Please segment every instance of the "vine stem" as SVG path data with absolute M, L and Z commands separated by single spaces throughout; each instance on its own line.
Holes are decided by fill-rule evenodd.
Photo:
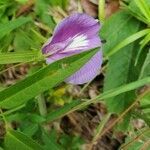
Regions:
M 39 94 L 41 95 L 37 96 L 37 100 L 40 114 L 41 114 L 41 116 L 45 117 L 47 114 L 47 109 L 45 101 L 43 94 Z

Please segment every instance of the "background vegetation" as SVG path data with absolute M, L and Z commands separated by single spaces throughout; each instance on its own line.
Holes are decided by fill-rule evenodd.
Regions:
M 150 80 L 150 0 L 116 0 L 82 1 L 73 0 L 69 1 L 65 0 L 1 0 L 0 3 L 0 109 L 0 120 L 0 149 L 13 150 L 51 150 L 103 149 L 115 149 L 142 150 L 150 149 L 150 90 L 149 86 Z M 93 50 L 61 60 L 49 65 L 45 65 L 45 59 L 41 52 L 41 47 L 52 34 L 55 27 L 63 18 L 77 11 L 86 13 L 100 20 L 102 27 L 100 31 L 100 36 L 103 41 L 102 49 L 104 54 L 103 66 L 101 72 L 95 80 L 83 86 L 76 86 L 65 84 L 63 81 L 76 71 L 90 59 L 97 50 Z M 70 64 L 64 68 L 61 67 L 63 63 Z

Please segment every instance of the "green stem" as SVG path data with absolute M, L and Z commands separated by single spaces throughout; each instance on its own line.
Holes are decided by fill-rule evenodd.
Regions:
M 25 108 L 25 104 L 24 104 L 22 105 L 21 105 L 13 109 L 7 111 L 0 114 L 0 118 L 1 117 L 4 115 L 7 116 L 5 115 L 9 115 L 16 112 L 17 111 L 23 108 L 24 106 Z
M 99 14 L 99 19 L 103 25 L 105 18 L 105 0 L 99 0 L 99 6 L 98 4 L 99 8 L 98 6 Z
M 103 130 L 104 128 L 104 127 L 108 121 L 111 115 L 111 113 L 107 113 L 109 114 L 105 114 L 107 115 L 105 116 L 104 117 L 100 123 L 97 128 L 96 133 L 93 139 L 93 143 L 94 143 L 98 140 L 99 136 Z
M 40 33 L 33 29 L 31 29 L 31 30 L 42 43 L 46 42 L 47 40 L 47 38 L 46 38 L 40 34 Z
M 108 113 L 108 115 L 107 113 L 101 121 L 97 128 L 94 136 L 92 142 L 90 146 L 90 149 L 92 149 L 92 148 L 97 142 L 99 138 L 99 137 L 101 134 L 104 128 L 104 127 L 108 121 L 111 115 L 111 113 Z
M 45 117 L 47 114 L 47 110 L 45 100 L 43 95 L 42 94 L 38 96 L 37 98 L 39 109 L 39 113 L 40 111 L 41 116 Z
M 139 39 L 147 34 L 149 34 L 150 33 L 150 29 L 146 29 L 142 30 L 134 34 L 133 34 L 122 41 L 118 44 L 112 49 L 107 53 L 107 57 L 109 57 L 117 52 L 122 48 L 135 41 Z

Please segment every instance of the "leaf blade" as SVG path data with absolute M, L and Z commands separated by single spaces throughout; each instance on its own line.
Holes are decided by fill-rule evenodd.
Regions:
M 6 64 L 17 63 L 34 61 L 38 59 L 39 58 L 38 54 L 39 56 L 39 53 L 35 51 L 31 52 L 20 52 L 22 53 L 16 52 L 2 53 L 0 53 L 0 64 Z
M 20 132 L 12 130 L 11 130 L 7 131 L 7 133 L 5 139 L 5 149 L 8 150 L 13 150 L 11 149 L 19 150 L 21 148 L 23 150 L 35 150 L 33 149 L 40 150 L 44 150 L 41 145 L 40 145 L 31 139 L 27 137 L 27 136 Z
M 0 24 L 0 34 L 1 32 L 0 36 L 0 40 L 2 38 L 10 32 L 19 27 L 31 21 L 31 18 L 20 17 L 20 18 L 15 19 L 11 21 L 8 21 L 8 22 L 4 24 Z
M 129 83 L 129 84 L 118 87 L 110 90 L 106 91 L 103 93 L 97 96 L 97 97 L 90 100 L 84 101 L 74 101 L 71 103 L 62 107 L 63 108 L 60 108 L 55 111 L 49 113 L 46 118 L 46 122 L 53 121 L 65 115 L 73 112 L 80 109 L 93 103 L 97 103 L 103 99 L 107 99 L 113 97 L 114 97 L 125 92 L 127 92 L 138 88 L 146 84 L 150 83 L 150 77 L 145 77 L 147 78 L 144 78 L 140 80 L 138 80 L 134 82 Z
M 90 51 L 79 54 L 78 55 L 63 59 L 51 64 L 44 68 L 43 68 L 34 74 L 25 79 L 6 89 L 2 91 L 0 91 L 0 107 L 7 108 L 11 108 L 15 107 L 24 103 L 30 99 L 36 96 L 42 92 L 51 88 L 52 88 L 57 85 L 63 81 L 86 63 L 98 50 L 99 49 L 95 49 L 95 50 Z M 64 68 L 62 68 L 62 63 L 68 64 L 68 67 Z

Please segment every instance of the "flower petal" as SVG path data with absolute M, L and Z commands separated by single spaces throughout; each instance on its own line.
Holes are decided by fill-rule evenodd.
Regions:
M 81 14 L 77 13 L 75 14 L 70 16 L 66 18 L 59 24 L 56 27 L 52 38 L 48 40 L 48 42 L 43 46 L 42 51 L 45 54 L 50 54 L 47 56 L 49 56 L 46 60 L 48 64 L 56 61 L 63 58 L 70 56 L 101 46 L 101 41 L 99 37 L 100 24 L 93 18 L 85 14 Z M 80 69 L 70 77 L 66 80 L 66 82 L 74 84 L 83 84 L 90 81 L 91 80 L 97 75 L 102 63 L 102 53 L 103 52 L 99 51 Z
M 88 39 L 89 38 L 85 38 L 87 37 L 83 35 L 78 35 L 80 36 L 75 37 L 71 43 L 66 46 L 66 48 L 59 53 L 63 53 L 72 52 L 78 53 L 92 49 L 98 47 L 100 47 L 101 43 L 99 36 L 94 36 Z
M 63 48 L 64 50 L 67 45 L 67 42 L 61 42 L 54 44 L 49 44 L 49 40 L 43 45 L 42 49 L 42 53 L 44 54 L 48 54 L 49 53 L 51 55 L 58 52 L 59 51 L 63 50 Z
M 65 80 L 67 83 L 76 84 L 83 84 L 88 82 L 94 79 L 98 74 L 102 64 L 102 51 L 100 51 L 96 53 L 83 67 L 70 77 Z
M 48 53 L 52 54 L 57 53 L 65 53 L 70 52 L 77 53 L 92 49 L 98 47 L 100 47 L 101 43 L 100 39 L 98 34 L 100 27 L 99 23 L 93 18 L 85 14 L 76 13 L 76 14 L 70 16 L 64 19 L 55 29 L 53 37 L 47 41 L 44 45 L 42 49 L 43 54 Z
M 94 18 L 89 16 L 85 14 L 76 13 L 66 18 L 59 23 L 55 29 L 54 34 L 52 39 L 51 44 L 61 42 L 69 39 L 81 34 L 85 34 L 87 37 L 91 37 L 91 36 L 96 34 L 98 33 L 100 29 L 100 25 L 99 24 Z
M 57 54 L 52 55 L 46 59 L 46 63 L 49 64 L 61 59 L 66 58 L 64 57 L 68 57 L 75 54 L 69 53 L 65 54 L 61 54 L 57 53 Z

